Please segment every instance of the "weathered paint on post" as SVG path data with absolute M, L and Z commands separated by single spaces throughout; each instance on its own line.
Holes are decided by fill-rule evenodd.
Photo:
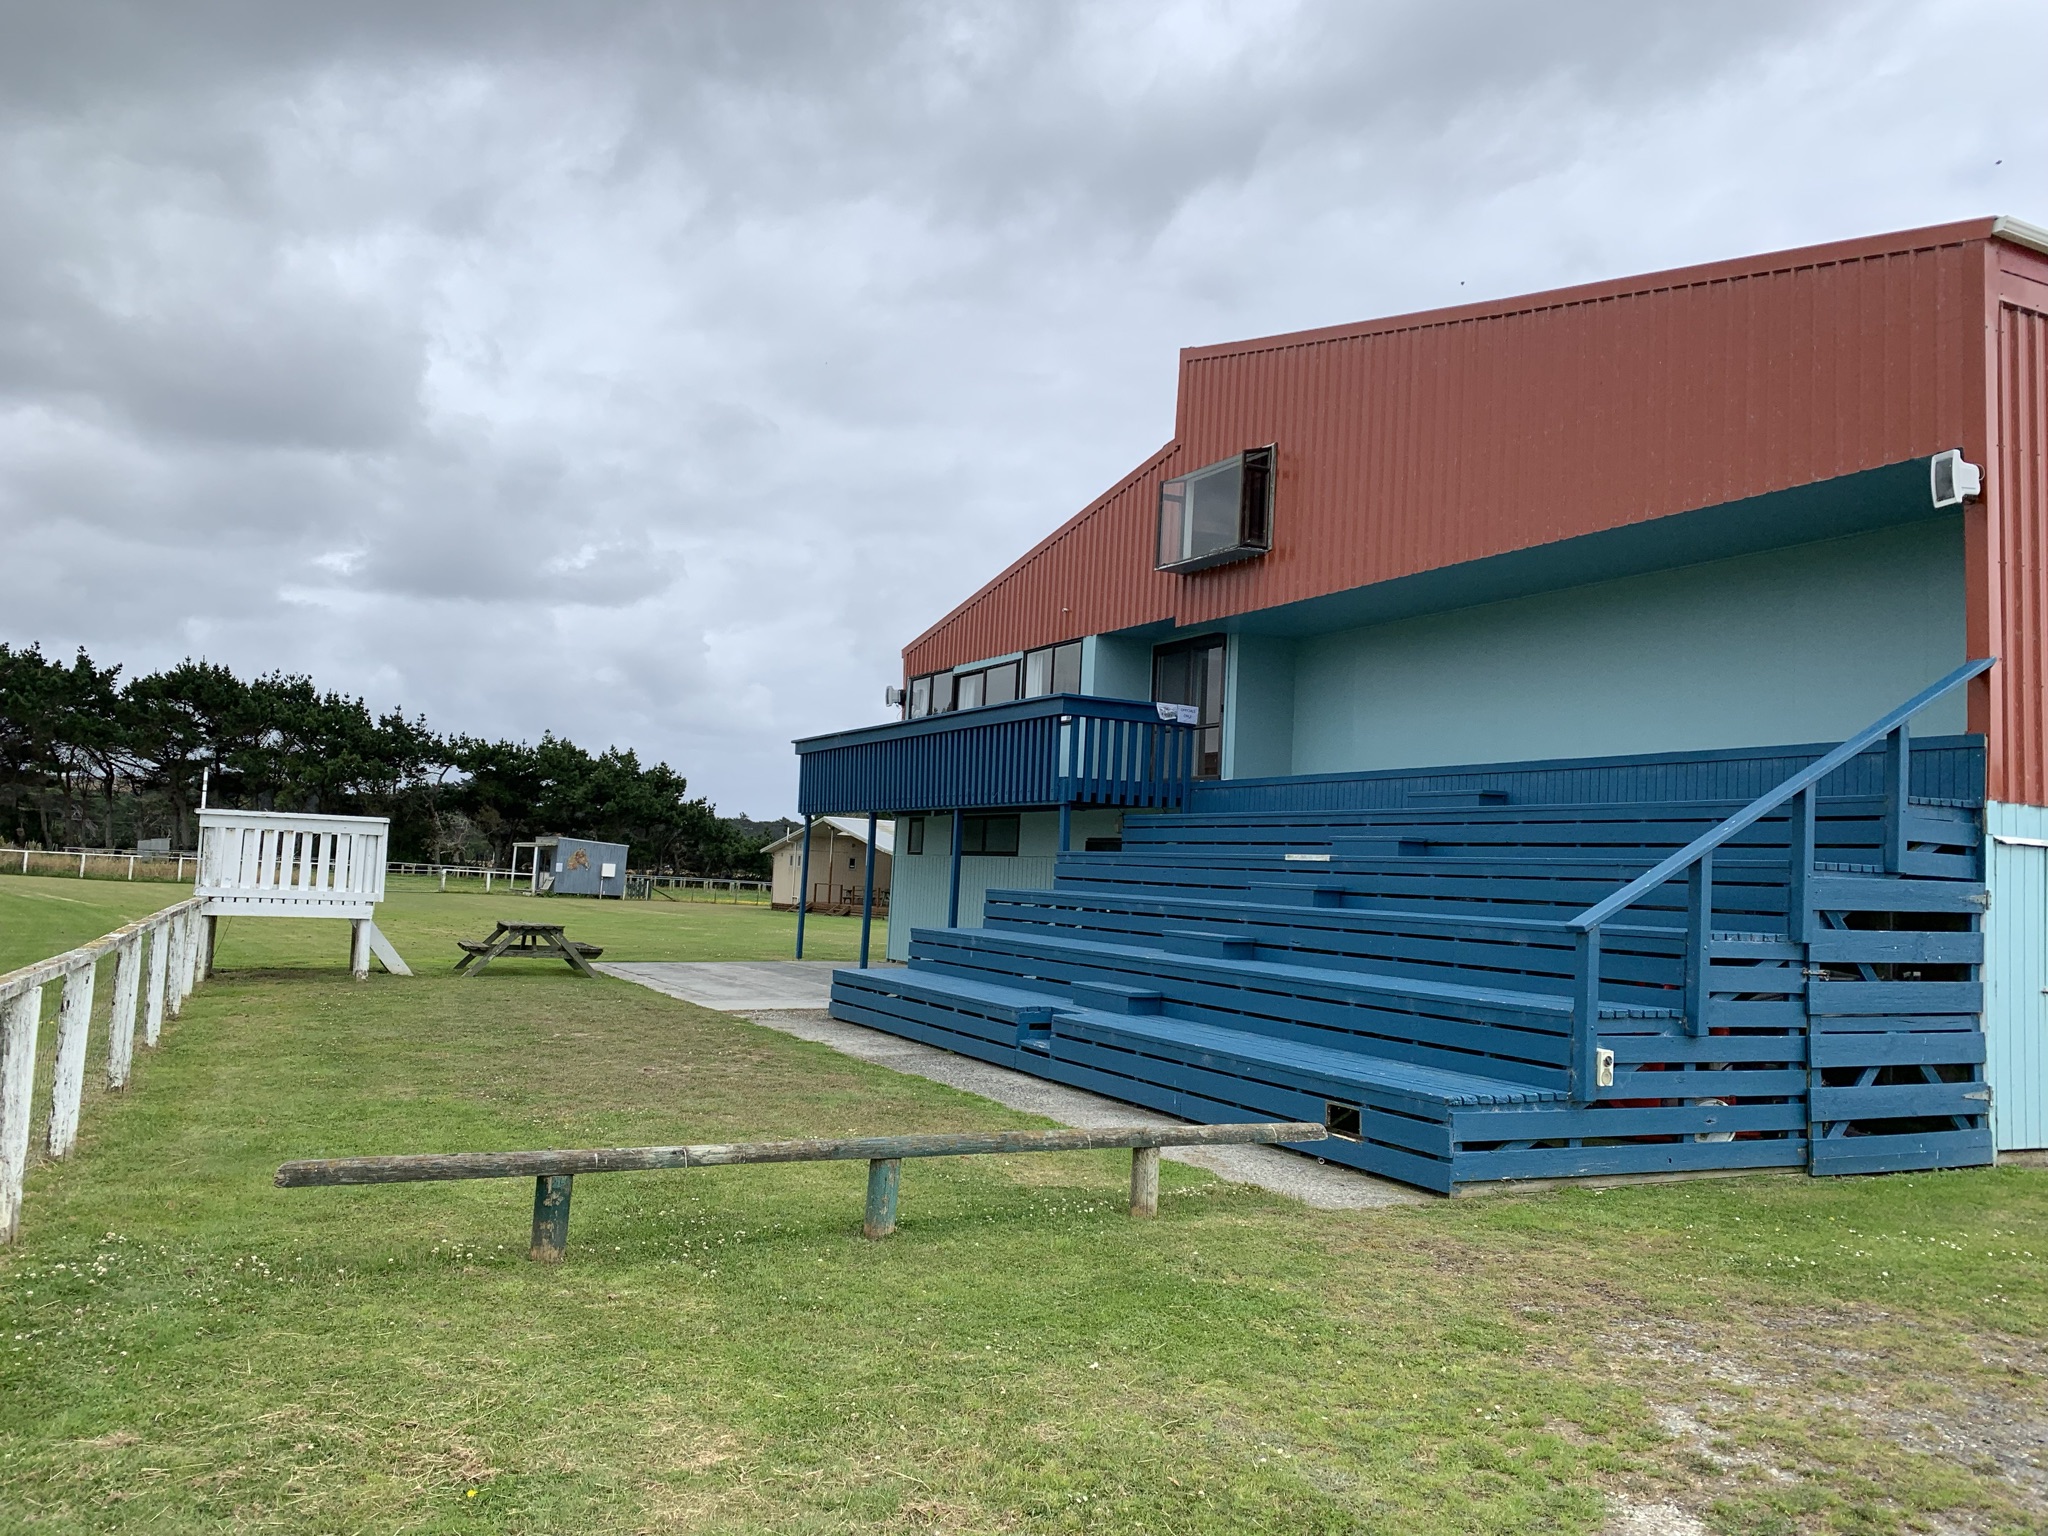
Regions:
M 1139 1147 L 1132 1150 L 1130 1201 L 1130 1214 L 1134 1217 L 1149 1218 L 1157 1216 L 1159 1184 L 1160 1150 L 1156 1147 Z
M 573 1179 L 573 1174 L 536 1177 L 530 1255 L 532 1261 L 544 1263 L 559 1263 L 565 1257 Z
M 367 981 L 369 974 L 370 949 L 368 935 L 369 921 L 365 919 L 351 919 L 350 966 L 352 978 L 359 981 Z
M 129 1079 L 141 994 L 143 962 L 143 935 L 137 933 L 123 942 L 116 951 L 116 966 L 112 1005 L 110 1012 L 106 1079 L 109 1090 L 125 1089 Z
M 154 1048 L 159 1042 L 165 1009 L 165 992 L 168 970 L 169 921 L 159 921 L 148 929 L 149 946 L 147 1003 L 144 1012 L 143 1045 Z
M 901 1161 L 895 1157 L 870 1160 L 862 1235 L 868 1240 L 878 1240 L 892 1235 L 896 1230 Z
M 42 986 L 30 986 L 0 1002 L 0 1244 L 11 1243 L 17 1235 L 33 1104 L 33 1079 L 42 1000 Z
M 90 961 L 66 974 L 60 1006 L 51 1109 L 45 1145 L 51 1158 L 63 1158 L 75 1145 L 87 1055 L 90 1020 L 94 998 L 96 966 Z
M 167 920 L 164 929 L 167 941 L 164 992 L 164 1016 L 173 1021 L 181 1014 L 184 997 L 184 979 L 187 961 L 187 935 L 184 913 L 177 913 Z

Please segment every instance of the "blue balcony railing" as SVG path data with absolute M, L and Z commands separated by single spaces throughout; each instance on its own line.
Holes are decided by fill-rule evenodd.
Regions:
M 802 814 L 912 813 L 1078 805 L 1175 808 L 1184 804 L 1193 780 L 1199 728 L 1160 718 L 1159 707 L 1149 702 L 1061 694 L 803 739 L 794 744 L 800 757 L 799 810 Z

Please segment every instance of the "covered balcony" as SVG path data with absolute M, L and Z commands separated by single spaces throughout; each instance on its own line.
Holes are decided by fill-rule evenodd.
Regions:
M 794 744 L 800 759 L 798 806 L 806 821 L 823 814 L 876 816 L 951 814 L 949 926 L 957 925 L 963 818 L 968 812 L 1058 810 L 1060 852 L 1068 848 L 1071 811 L 1084 807 L 1167 810 L 1183 806 L 1195 777 L 1200 732 L 1189 706 L 1062 693 L 801 739 Z M 868 918 L 864 913 L 862 955 L 866 965 Z M 803 912 L 799 910 L 798 955 L 802 953 Z M 801 889 L 810 888 L 807 868 Z

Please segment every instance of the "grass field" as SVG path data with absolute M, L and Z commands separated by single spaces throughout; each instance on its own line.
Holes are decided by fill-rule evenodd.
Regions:
M 562 921 L 571 936 L 602 942 L 609 960 L 653 960 L 787 958 L 793 954 L 795 916 L 748 903 L 653 901 L 616 902 L 465 891 L 438 892 L 427 877 L 397 877 L 378 911 L 378 923 L 415 970 L 445 968 L 460 957 L 455 940 L 488 936 L 495 921 Z M 190 887 L 157 882 L 123 882 L 0 874 L 0 972 L 39 959 L 90 939 L 181 898 Z M 216 959 L 222 968 L 273 967 L 347 969 L 348 931 L 340 922 L 231 918 L 221 924 Z M 858 953 L 859 919 L 816 916 L 807 918 L 806 957 L 852 960 Z M 871 950 L 879 957 L 886 943 L 886 920 L 875 921 Z
M 524 1259 L 531 1187 L 509 1182 L 279 1192 L 268 1181 L 278 1161 L 305 1155 L 691 1140 L 1030 1124 L 1000 1107 L 623 984 L 532 965 L 449 979 L 447 936 L 486 929 L 497 901 L 409 892 L 384 908 L 383 925 L 423 974 L 353 983 L 341 969 L 340 928 L 246 923 L 223 937 L 221 965 L 120 1098 L 89 1098 L 77 1160 L 32 1170 L 22 1244 L 0 1254 L 0 1531 L 1595 1532 L 1626 1506 L 1678 1505 L 1725 1532 L 2039 1531 L 2048 1527 L 2048 1173 L 2014 1169 L 1829 1182 L 1791 1176 L 1491 1197 L 1374 1211 L 1323 1214 L 1168 1163 L 1157 1223 L 1122 1215 L 1123 1157 L 987 1158 L 910 1165 L 896 1240 L 861 1241 L 859 1165 L 789 1166 L 579 1179 L 567 1264 L 544 1271 Z M 620 959 L 786 954 L 787 919 L 746 909 L 553 903 Z M 110 883 L 80 912 L 57 902 L 59 881 L 0 881 L 0 965 L 105 930 L 131 897 Z M 845 921 L 818 923 L 819 946 L 851 947 Z

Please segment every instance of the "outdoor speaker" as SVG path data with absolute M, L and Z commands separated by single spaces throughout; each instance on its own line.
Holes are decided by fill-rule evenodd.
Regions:
M 1933 457 L 1930 462 L 1931 489 L 1933 505 L 1938 508 L 1958 505 L 1966 499 L 1982 495 L 1982 471 L 1980 467 L 1963 459 L 1961 450 L 1948 450 Z
M 897 708 L 902 706 L 907 696 L 905 690 L 893 685 L 885 687 L 885 705 L 890 708 Z

